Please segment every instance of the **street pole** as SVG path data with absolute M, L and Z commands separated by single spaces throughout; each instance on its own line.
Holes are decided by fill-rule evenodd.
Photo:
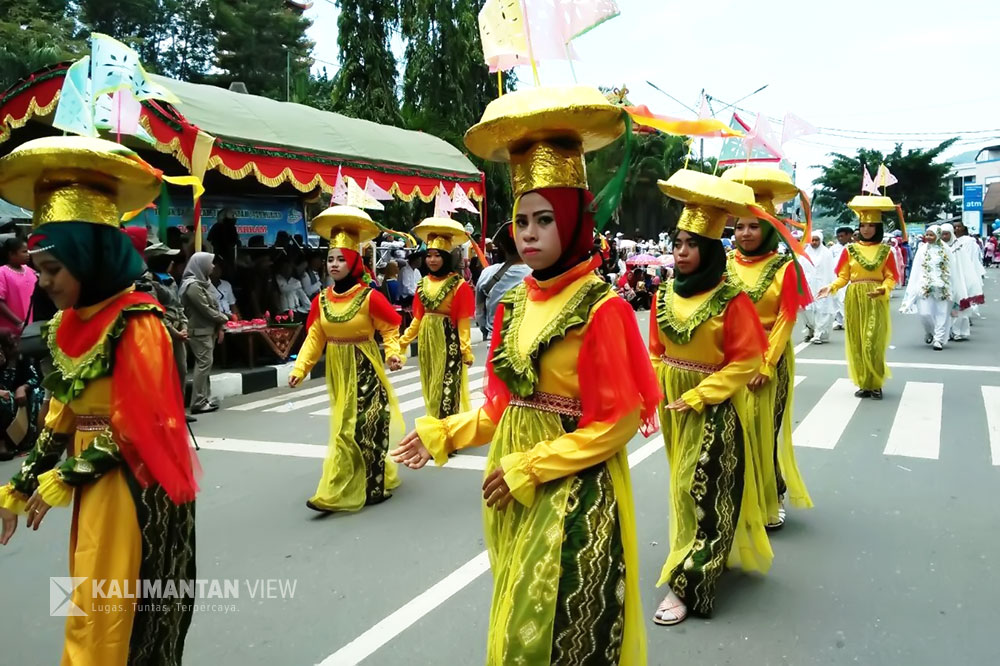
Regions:
M 286 101 L 290 101 L 290 52 L 286 47 Z

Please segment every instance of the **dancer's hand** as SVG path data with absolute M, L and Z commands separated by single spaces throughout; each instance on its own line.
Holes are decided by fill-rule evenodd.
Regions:
M 829 286 L 825 286 L 820 289 L 816 296 L 816 300 L 820 299 L 825 298 L 830 295 L 831 290 Z
M 403 361 L 397 356 L 392 356 L 387 359 L 389 370 L 394 372 L 402 369 L 403 365 Z
M 293 374 L 289 375 L 288 382 L 289 388 L 295 388 L 300 385 L 302 381 L 302 377 Z
M 413 431 L 406 435 L 397 448 L 389 452 L 393 460 L 412 469 L 420 469 L 431 459 L 431 455 L 424 445 L 417 432 Z
M 40 526 L 43 519 L 51 507 L 43 500 L 37 490 L 36 490 L 28 501 L 26 507 L 27 520 L 26 525 L 27 527 L 37 531 Z
M 513 498 L 511 491 L 504 478 L 504 470 L 499 466 L 485 478 L 483 485 L 483 496 L 486 501 L 487 507 L 503 510 L 510 504 Z
M 678 398 L 678 399 L 666 405 L 665 409 L 682 413 L 690 410 L 691 406 L 684 401 L 683 398 Z
M 462 360 L 467 367 L 471 367 L 473 366 L 475 362 L 475 358 L 474 357 L 470 357 Z
M 886 291 L 884 287 L 880 287 L 868 293 L 868 297 L 873 300 L 878 298 L 884 295 Z
M 747 385 L 747 388 L 752 391 L 757 391 L 762 387 L 768 382 L 770 378 L 762 373 L 759 373 L 749 381 Z
M 15 532 L 18 524 L 18 516 L 13 512 L 4 508 L 0 508 L 0 521 L 2 521 L 2 530 L 0 530 L 0 545 L 6 545 Z

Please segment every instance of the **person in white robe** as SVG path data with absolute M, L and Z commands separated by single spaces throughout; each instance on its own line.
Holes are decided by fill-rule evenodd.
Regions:
M 904 314 L 919 314 L 923 324 L 926 343 L 932 345 L 935 351 L 942 350 L 948 339 L 954 314 L 958 314 L 958 304 L 964 296 L 960 287 L 956 286 L 954 274 L 955 258 L 951 248 L 941 241 L 941 228 L 933 224 L 925 230 L 923 243 L 918 247 L 912 266 L 911 276 L 899 311 Z
M 846 249 L 847 245 L 851 243 L 854 232 L 853 228 L 849 226 L 841 226 L 836 229 L 836 242 L 831 246 L 830 251 L 832 256 L 835 269 L 843 253 Z M 842 289 L 833 297 L 834 305 L 834 319 L 833 326 L 835 330 L 842 330 L 844 322 L 844 309 L 845 305 L 846 289 Z
M 824 287 L 835 280 L 835 262 L 832 254 L 823 243 L 823 231 L 813 230 L 810 242 L 806 248 L 806 253 L 811 261 L 799 260 L 814 300 L 804 309 L 803 318 L 806 329 L 805 341 L 815 344 L 822 344 L 829 341 L 836 305 L 836 297 L 815 298 L 816 294 Z
M 985 302 L 984 296 L 982 275 L 980 271 L 981 264 L 972 250 L 976 243 L 967 237 L 968 242 L 962 241 L 956 236 L 954 226 L 949 223 L 941 224 L 941 240 L 951 248 L 954 259 L 951 271 L 956 288 L 962 295 L 958 302 L 959 311 L 952 322 L 951 339 L 958 341 L 968 340 L 971 336 L 971 326 L 969 317 L 974 307 Z

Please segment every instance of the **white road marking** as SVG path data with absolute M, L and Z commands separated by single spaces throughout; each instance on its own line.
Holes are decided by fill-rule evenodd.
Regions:
M 802 381 L 806 379 L 806 376 L 795 375 L 794 380 L 794 386 L 798 386 Z
M 808 341 L 805 341 L 794 347 L 794 352 L 795 356 L 797 356 L 812 344 Z
M 379 649 L 474 581 L 489 570 L 488 553 L 483 551 L 416 597 L 322 661 L 317 666 L 354 666 L 373 654 Z M 633 468 L 663 446 L 659 432 L 653 438 L 629 456 L 629 469 Z M 457 457 L 449 461 L 448 466 L 452 465 Z
M 425 405 L 423 397 L 421 396 L 401 403 L 400 408 L 404 414 L 415 409 L 423 407 Z M 416 383 L 408 387 L 406 391 L 401 390 L 396 392 L 397 396 L 416 392 L 421 390 L 420 384 Z M 482 388 L 484 382 L 484 378 L 479 378 L 469 382 L 469 390 L 472 391 Z M 311 416 L 330 416 L 330 408 L 324 409 L 315 411 L 310 413 Z
M 324 385 L 324 393 L 313 397 L 292 401 L 288 401 L 284 404 L 262 410 L 266 413 L 285 413 L 320 404 L 328 403 L 330 398 L 325 392 L 326 387 Z
M 939 456 L 942 413 L 943 384 L 926 382 L 906 382 L 896 413 L 883 455 L 895 455 L 936 460 Z
M 991 452 L 992 465 L 996 466 L 1000 465 L 1000 386 L 981 386 L 986 412 Z
M 925 363 L 893 362 L 888 364 L 890 368 L 899 368 L 959 371 L 978 372 L 1000 373 L 1000 366 L 982 366 L 963 364 L 943 364 Z M 796 364 L 847 366 L 847 360 L 831 359 L 796 359 Z
M 280 395 L 251 402 L 226 408 L 226 411 L 250 411 L 287 401 L 294 396 L 302 396 L 311 395 L 326 391 L 326 384 L 298 390 L 294 393 L 285 392 Z
M 795 430 L 793 434 L 793 442 L 795 446 L 825 449 L 833 449 L 841 437 L 855 411 L 862 399 L 854 397 L 855 387 L 849 378 L 838 378 Z

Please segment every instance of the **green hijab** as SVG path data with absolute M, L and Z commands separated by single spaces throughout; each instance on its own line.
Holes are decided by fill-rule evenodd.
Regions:
M 734 241 L 743 256 L 750 257 L 762 256 L 777 250 L 780 239 L 778 233 L 772 225 L 764 222 L 760 222 L 761 230 L 761 243 L 754 251 L 746 251 L 736 242 L 734 236 Z
M 143 274 L 145 267 L 142 257 L 136 252 L 128 237 L 121 230 L 107 225 L 83 222 L 53 222 L 45 225 L 36 230 L 29 239 L 29 249 L 34 252 L 47 251 L 63 264 L 73 277 L 81 283 L 80 298 L 75 308 L 92 306 L 110 298 L 130 286 Z

